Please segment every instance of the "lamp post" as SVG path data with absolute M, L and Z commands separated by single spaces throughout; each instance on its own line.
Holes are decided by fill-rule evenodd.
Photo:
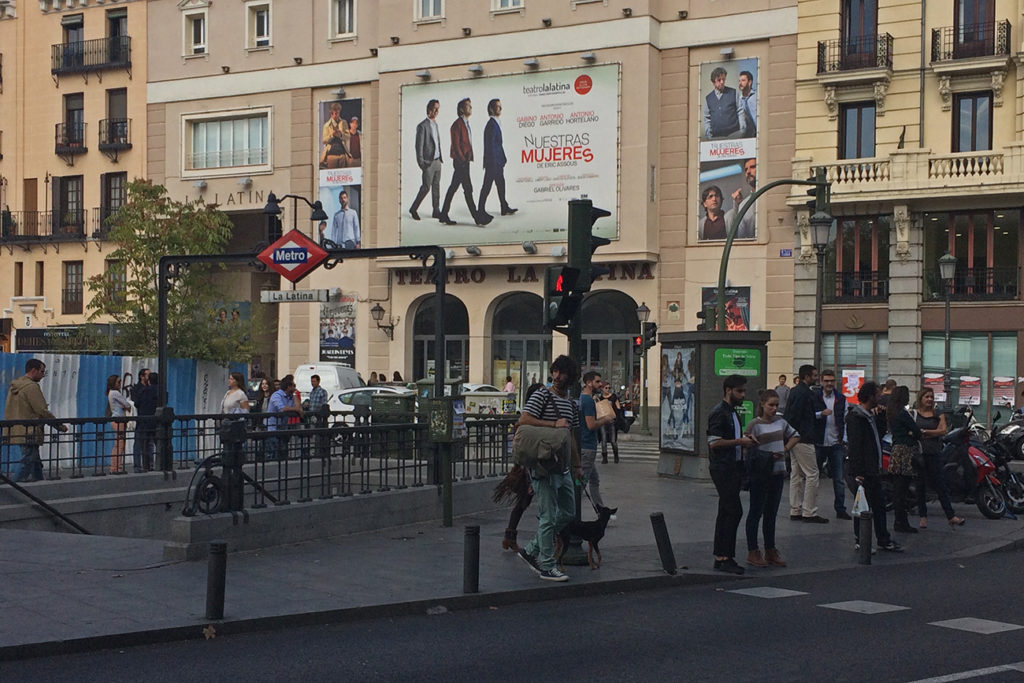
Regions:
M 950 354 L 951 335 L 950 308 L 951 292 L 957 264 L 957 258 L 947 251 L 938 261 L 940 277 L 943 282 L 945 293 L 944 362 L 943 384 L 946 406 L 950 405 L 951 399 Z
M 312 222 L 328 221 L 328 216 L 324 210 L 321 201 L 310 202 L 308 199 L 299 195 L 289 194 L 283 196 L 279 198 L 272 191 L 268 196 L 266 204 L 263 211 L 265 215 L 272 216 L 278 216 L 281 212 L 280 204 L 282 200 L 292 199 L 293 205 L 292 219 L 293 229 L 297 229 L 297 205 L 299 200 L 301 200 L 312 209 L 311 215 L 309 220 Z M 314 234 L 313 236 L 315 240 L 319 241 L 318 235 Z
M 820 370 L 822 347 L 822 302 L 824 270 L 824 260 L 833 221 L 833 217 L 827 213 L 819 211 L 813 214 L 810 218 L 811 240 L 817 255 L 817 282 L 816 291 L 814 343 L 814 367 Z
M 641 429 L 644 434 L 650 434 L 647 404 L 647 396 L 648 350 L 645 343 L 642 355 L 640 402 L 641 418 Z M 636 310 L 637 317 L 640 324 L 641 331 L 643 331 L 644 324 L 649 320 L 650 310 L 644 303 L 642 303 Z

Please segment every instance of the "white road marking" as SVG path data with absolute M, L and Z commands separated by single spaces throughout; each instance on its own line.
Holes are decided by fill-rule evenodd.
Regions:
M 978 669 L 918 680 L 910 683 L 947 683 L 981 677 L 999 673 L 1014 671 L 1024 672 L 1024 661 L 1012 664 L 1002 665 Z
M 726 592 L 768 599 L 791 597 L 802 595 L 806 595 L 809 593 L 772 587 L 757 587 L 751 588 L 731 590 Z
M 817 605 L 820 607 L 853 612 L 863 614 L 877 614 L 905 610 L 911 609 L 909 607 L 894 605 L 883 603 L 859 600 L 841 602 Z
M 930 623 L 930 625 L 960 630 L 987 635 L 1020 629 L 1024 626 L 990 620 L 967 617 Z

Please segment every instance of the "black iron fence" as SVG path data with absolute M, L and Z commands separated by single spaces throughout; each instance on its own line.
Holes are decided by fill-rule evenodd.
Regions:
M 127 149 L 131 148 L 131 118 L 110 118 L 99 120 L 99 133 L 98 144 L 100 149 L 103 150 L 114 148 L 119 149 Z
M 389 420 L 351 426 L 314 416 L 311 420 L 274 430 L 267 427 L 267 415 L 251 414 L 232 418 L 245 425 L 240 447 L 246 481 L 244 507 L 257 507 L 394 490 L 440 483 L 437 445 L 427 441 L 427 421 L 397 422 Z M 194 484 L 207 487 L 206 500 L 216 510 L 215 497 L 223 494 L 220 468 L 224 445 L 221 432 L 226 420 L 224 415 L 170 415 L 164 417 L 80 418 L 59 421 L 0 421 L 0 466 L 11 477 L 56 479 L 129 475 L 150 470 L 197 471 Z M 511 433 L 518 416 L 470 416 L 466 421 L 468 437 L 452 447 L 452 468 L 455 481 L 504 476 L 511 463 Z M 40 463 L 38 471 L 21 472 L 21 460 L 37 452 Z
M 835 273 L 834 287 L 825 291 L 825 303 L 873 303 L 887 301 L 889 293 L 889 279 L 887 274 L 872 271 L 870 272 L 859 271 L 855 272 L 843 272 Z
M 950 289 L 950 298 L 955 301 L 986 300 L 990 301 L 1007 300 L 1017 300 L 1019 293 L 1019 267 L 1003 267 L 1001 268 L 969 268 L 957 270 Z M 937 269 L 932 269 L 926 272 L 926 299 L 933 301 L 941 301 L 945 299 L 946 286 Z
M 1009 56 L 1011 27 L 1009 20 L 1001 20 L 972 25 L 952 26 L 932 29 L 932 43 L 931 62 L 937 62 L 987 56 Z
M 58 74 L 84 73 L 115 68 L 129 68 L 131 64 L 131 39 L 128 35 L 107 37 L 52 45 L 52 54 L 51 73 Z
M 72 209 L 61 211 L 0 211 L 0 242 L 16 242 L 80 240 L 90 236 L 96 238 L 104 237 L 108 231 L 107 219 L 113 214 L 111 209 L 102 207 L 90 209 Z
M 889 33 L 853 37 L 817 42 L 817 70 L 819 74 L 869 68 L 893 68 L 893 38 Z
M 59 155 L 72 155 L 87 153 L 86 142 L 86 123 L 79 121 L 70 121 L 55 124 L 55 153 Z

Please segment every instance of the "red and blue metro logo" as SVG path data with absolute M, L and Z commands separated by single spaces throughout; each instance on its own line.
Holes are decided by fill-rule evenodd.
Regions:
M 260 261 L 293 283 L 300 280 L 317 267 L 327 257 L 327 252 L 310 239 L 297 230 L 293 229 L 270 245 L 256 257 Z

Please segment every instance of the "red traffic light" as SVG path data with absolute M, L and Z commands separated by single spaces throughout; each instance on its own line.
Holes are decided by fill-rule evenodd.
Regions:
M 643 336 L 639 335 L 633 338 L 633 346 L 642 348 L 644 344 Z
M 557 277 L 554 288 L 555 293 L 564 293 L 564 275 L 560 274 Z

